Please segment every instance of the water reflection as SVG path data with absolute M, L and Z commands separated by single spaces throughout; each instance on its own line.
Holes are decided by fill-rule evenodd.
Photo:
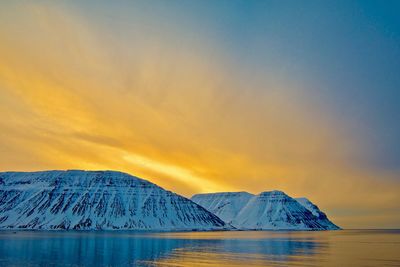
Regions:
M 2 233 L 0 239 L 0 264 L 12 265 L 49 266 L 61 265 L 74 266 L 124 266 L 133 264 L 137 261 L 144 260 L 152 261 L 169 252 L 177 248 L 185 246 L 185 240 L 176 240 L 142 237 L 136 234 L 110 233 L 92 233 L 40 232 L 18 232 L 15 234 L 9 234 Z
M 187 233 L 181 236 L 183 234 L 160 234 L 171 238 L 178 237 L 196 240 L 195 247 L 184 247 L 162 256 L 157 261 L 145 263 L 151 266 L 258 266 L 287 265 L 291 262 L 302 263 L 303 266 L 310 265 L 315 261 L 315 255 L 327 249 L 329 244 L 322 238 L 317 239 L 311 236 L 292 232 L 220 232 L 216 233 Z M 320 258 L 316 261 L 321 262 Z
M 26 231 L 20 232 L 0 231 L 0 266 L 161 266 L 322 266 L 370 266 L 383 265 L 400 266 L 400 258 L 397 253 L 400 249 L 400 231 L 345 231 L 323 232 L 205 232 L 183 233 L 103 232 L 38 232 Z

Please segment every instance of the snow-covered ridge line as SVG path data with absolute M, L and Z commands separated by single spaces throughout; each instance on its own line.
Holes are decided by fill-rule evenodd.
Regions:
M 315 205 L 306 198 L 300 198 L 296 199 L 292 198 L 283 192 L 275 190 L 275 191 L 260 192 L 257 196 L 246 192 L 226 192 L 220 193 L 198 194 L 194 195 L 191 199 L 236 228 L 244 230 L 336 230 L 340 228 L 331 222 L 323 212 Z
M 0 173 L 0 229 L 40 229 L 109 230 L 125 229 L 140 230 L 212 230 L 231 229 L 232 227 L 201 206 L 184 197 L 162 188 L 143 179 L 120 172 L 112 171 L 91 171 L 69 170 L 67 171 L 16 172 L 6 172 Z

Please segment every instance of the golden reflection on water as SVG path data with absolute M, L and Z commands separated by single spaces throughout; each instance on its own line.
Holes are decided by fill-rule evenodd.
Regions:
M 207 242 L 200 242 L 191 247 L 178 248 L 167 255 L 154 261 L 143 262 L 150 266 L 253 266 L 376 266 L 400 266 L 400 230 L 345 230 L 343 231 L 309 232 L 268 232 L 264 231 L 240 232 L 174 233 L 162 233 L 156 235 L 160 237 L 178 239 L 202 240 Z
M 265 266 L 265 259 L 260 255 L 239 255 L 232 253 L 218 253 L 196 252 L 185 251 L 177 250 L 169 257 L 149 264 L 155 266 L 174 266 L 178 267 L 182 266 L 257 266 Z
M 339 231 L 304 232 L 257 231 L 194 232 L 167 233 L 122 231 L 0 231 L 0 266 L 154 266 L 172 266 L 176 267 L 189 266 L 209 267 L 214 266 L 244 266 L 352 266 L 400 266 L 400 230 L 345 230 Z

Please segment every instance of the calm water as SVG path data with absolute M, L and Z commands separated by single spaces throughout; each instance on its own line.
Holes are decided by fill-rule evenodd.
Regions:
M 400 230 L 345 230 L 341 231 L 313 232 L 273 232 L 265 231 L 243 232 L 203 232 L 181 233 L 145 233 L 123 232 L 39 232 L 23 231 L 19 232 L 5 231 L 0 231 L 0 266 L 7 266 L 400 266 Z

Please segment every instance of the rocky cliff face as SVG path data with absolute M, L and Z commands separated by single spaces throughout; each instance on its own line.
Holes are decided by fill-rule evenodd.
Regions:
M 273 191 L 269 192 L 264 192 L 257 195 L 253 195 L 245 192 L 206 194 L 193 195 L 192 200 L 201 205 L 238 229 L 275 230 L 335 230 L 340 228 L 329 221 L 325 214 L 309 201 L 297 200 L 280 191 Z
M 213 230 L 231 228 L 218 217 L 192 201 L 147 181 L 124 173 L 111 171 L 85 171 L 73 170 L 71 171 L 18 172 L 6 172 L 0 173 L 0 229 L 73 229 L 77 230 L 110 229 L 165 230 Z

